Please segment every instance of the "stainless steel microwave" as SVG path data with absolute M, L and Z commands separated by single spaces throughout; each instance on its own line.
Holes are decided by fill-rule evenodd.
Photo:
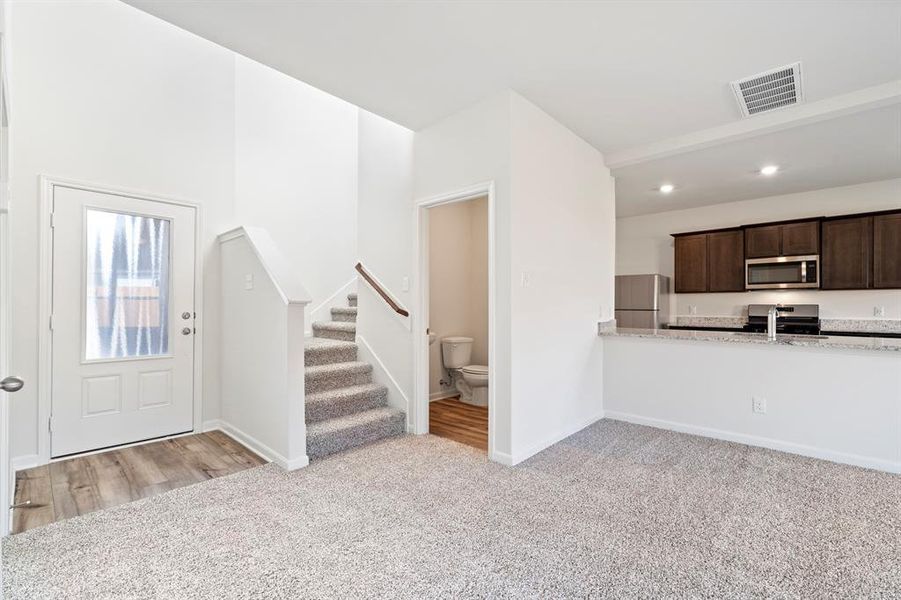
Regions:
M 787 256 L 767 258 L 749 259 L 745 260 L 745 288 L 749 290 L 768 289 L 820 288 L 820 257 L 816 255 Z

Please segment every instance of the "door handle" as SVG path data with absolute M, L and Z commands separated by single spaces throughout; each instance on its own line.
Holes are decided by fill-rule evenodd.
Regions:
M 10 376 L 0 380 L 0 390 L 10 393 L 19 392 L 24 386 L 24 381 L 19 377 L 14 376 Z
M 192 333 L 192 329 L 188 327 L 184 327 L 181 331 L 182 335 L 189 335 Z

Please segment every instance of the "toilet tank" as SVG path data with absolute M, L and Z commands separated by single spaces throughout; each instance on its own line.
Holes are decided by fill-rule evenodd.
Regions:
M 442 351 L 442 355 L 445 368 L 451 369 L 456 368 L 461 368 L 471 364 L 471 355 L 473 338 L 456 336 L 458 337 L 446 337 L 441 340 Z

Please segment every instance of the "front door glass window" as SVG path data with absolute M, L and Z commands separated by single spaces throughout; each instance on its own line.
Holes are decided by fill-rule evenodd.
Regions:
M 170 248 L 171 225 L 170 220 L 92 209 L 86 210 L 86 273 L 85 360 L 96 360 L 165 355 L 169 354 L 169 326 Z

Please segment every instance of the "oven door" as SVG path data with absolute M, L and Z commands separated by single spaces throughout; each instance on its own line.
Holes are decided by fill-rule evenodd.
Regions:
M 819 257 L 815 255 L 807 255 L 746 260 L 746 290 L 762 289 L 819 288 Z

